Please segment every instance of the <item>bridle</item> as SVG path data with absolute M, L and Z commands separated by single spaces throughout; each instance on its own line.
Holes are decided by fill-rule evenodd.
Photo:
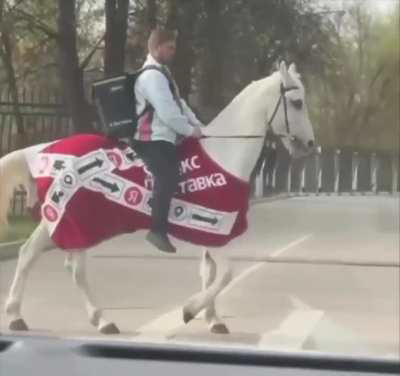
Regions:
M 285 94 L 289 91 L 299 89 L 297 86 L 293 86 L 285 87 L 281 81 L 280 88 L 280 95 L 273 112 L 272 115 L 267 123 L 267 131 L 265 135 L 239 135 L 217 136 L 210 135 L 208 136 L 203 136 L 203 138 L 238 138 L 243 139 L 262 138 L 266 139 L 269 138 L 271 139 L 276 138 L 280 139 L 287 138 L 292 141 L 296 141 L 297 140 L 296 136 L 292 135 L 290 132 L 290 126 L 288 116 L 287 103 L 287 99 Z M 283 104 L 285 120 L 286 133 L 280 134 L 275 133 L 272 128 L 272 125 L 280 106 L 282 102 Z
M 280 88 L 280 95 L 272 115 L 270 119 L 267 124 L 268 127 L 267 132 L 267 136 L 270 131 L 272 136 L 280 138 L 284 138 L 286 137 L 290 139 L 288 140 L 295 141 L 297 137 L 290 133 L 290 126 L 288 116 L 287 103 L 286 92 L 298 89 L 298 86 L 293 86 L 285 87 L 281 81 Z M 283 103 L 284 113 L 285 120 L 286 134 L 278 134 L 273 131 L 272 127 L 272 123 L 277 113 L 281 103 Z

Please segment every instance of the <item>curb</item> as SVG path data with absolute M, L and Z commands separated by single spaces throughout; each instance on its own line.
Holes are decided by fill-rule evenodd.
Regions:
M 283 194 L 278 194 L 269 196 L 267 197 L 255 198 L 250 200 L 250 206 L 254 206 L 254 205 L 282 200 L 288 199 L 294 197 L 296 197 L 296 195 L 287 193 L 281 193 Z
M 0 262 L 9 260 L 15 258 L 18 254 L 19 249 L 22 244 L 27 240 L 25 239 L 21 239 L 16 241 L 4 243 L 0 243 Z

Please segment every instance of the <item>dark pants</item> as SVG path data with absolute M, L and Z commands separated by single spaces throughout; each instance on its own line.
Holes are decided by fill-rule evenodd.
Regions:
M 134 149 L 146 165 L 152 174 L 154 179 L 152 205 L 152 225 L 151 229 L 156 232 L 167 234 L 168 217 L 171 200 L 176 190 L 179 180 L 179 162 L 175 144 L 165 141 L 138 141 L 134 140 L 132 145 Z

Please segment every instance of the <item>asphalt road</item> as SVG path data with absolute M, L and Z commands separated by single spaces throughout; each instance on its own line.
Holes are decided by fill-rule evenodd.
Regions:
M 230 335 L 217 335 L 209 333 L 203 320 L 199 317 L 185 327 L 181 318 L 181 305 L 200 288 L 199 267 L 200 249 L 175 241 L 179 248 L 177 255 L 166 256 L 148 246 L 144 240 L 144 233 L 120 236 L 90 250 L 89 266 L 89 280 L 99 305 L 105 308 L 105 316 L 119 326 L 121 334 L 112 338 L 116 340 L 190 342 L 216 345 L 247 346 L 276 350 L 332 352 L 400 358 L 399 327 L 400 274 L 399 261 L 399 197 L 381 196 L 314 197 L 310 196 L 275 201 L 252 206 L 249 216 L 250 230 L 223 251 L 228 252 L 234 266 L 234 279 L 218 300 L 217 308 L 231 331 Z M 60 337 L 96 337 L 104 339 L 89 323 L 79 294 L 63 267 L 64 254 L 60 251 L 52 251 L 44 254 L 35 266 L 27 285 L 23 309 L 23 315 L 31 330 L 30 335 L 52 335 Z M 14 272 L 16 260 L 0 262 L 0 301 L 3 313 L 4 301 Z M 6 316 L 0 313 L 0 331 L 8 333 Z

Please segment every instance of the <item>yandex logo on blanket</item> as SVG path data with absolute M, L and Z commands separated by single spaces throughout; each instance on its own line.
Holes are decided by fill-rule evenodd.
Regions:
M 112 163 L 113 163 L 116 168 L 118 168 L 120 167 L 122 163 L 122 159 L 120 155 L 117 153 L 113 151 L 109 151 L 108 153 L 107 151 L 107 156 Z
M 127 203 L 132 206 L 135 206 L 139 204 L 143 199 L 143 195 L 141 191 L 137 188 L 136 187 L 132 187 L 127 189 L 124 195 L 124 198 Z
M 58 214 L 55 208 L 48 204 L 43 207 L 43 214 L 46 219 L 50 222 L 54 222 L 57 221 L 58 217 Z

